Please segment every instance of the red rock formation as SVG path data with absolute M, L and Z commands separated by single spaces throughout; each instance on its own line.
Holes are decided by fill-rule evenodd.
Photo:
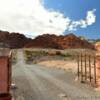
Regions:
M 100 42 L 97 42 L 95 45 L 96 50 L 100 51 Z
M 46 48 L 50 48 L 61 49 L 76 48 L 87 48 L 94 49 L 94 46 L 92 44 L 85 40 L 82 40 L 73 34 L 69 34 L 65 36 L 59 36 L 53 35 L 45 34 L 37 37 L 31 42 L 25 45 L 25 47 L 33 47 Z
M 25 47 L 23 46 L 31 41 L 32 40 L 26 37 L 22 34 L 16 33 L 11 33 L 4 31 L 0 31 L 0 43 L 3 43 L 9 45 L 10 48 L 20 48 Z
M 16 33 L 11 33 L 4 31 L 0 31 L 0 42 L 6 44 L 8 44 L 10 48 L 19 48 L 26 47 L 30 48 L 28 47 L 44 48 L 51 48 L 60 49 L 75 48 L 89 48 L 93 49 L 94 47 L 94 46 L 85 40 L 82 40 L 73 34 L 69 34 L 65 36 L 59 36 L 47 34 L 41 35 L 37 37 L 34 39 L 30 39 L 26 37 L 22 34 Z

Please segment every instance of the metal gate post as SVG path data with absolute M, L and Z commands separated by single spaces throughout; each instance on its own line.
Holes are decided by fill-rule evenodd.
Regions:
M 96 57 L 94 55 L 94 80 L 96 86 Z
M 83 56 L 81 52 L 81 81 L 83 84 Z
M 89 77 L 91 83 L 91 56 L 89 54 Z
M 78 80 L 80 76 L 80 70 L 79 59 L 79 55 L 77 55 L 77 62 L 78 66 L 77 70 Z
M 87 71 L 86 60 L 86 53 L 85 55 L 85 82 L 87 79 Z

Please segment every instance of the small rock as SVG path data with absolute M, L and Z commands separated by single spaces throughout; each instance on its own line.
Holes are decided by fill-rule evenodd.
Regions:
M 62 93 L 58 95 L 60 96 L 59 97 L 63 98 L 67 98 L 67 95 L 63 93 Z
M 16 84 L 12 83 L 11 85 L 11 89 L 17 89 L 17 88 Z

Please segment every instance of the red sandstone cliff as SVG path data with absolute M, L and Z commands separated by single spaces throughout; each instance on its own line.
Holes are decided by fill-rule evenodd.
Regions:
M 69 34 L 65 36 L 59 36 L 53 35 L 45 34 L 37 37 L 31 42 L 25 45 L 25 47 L 33 47 L 46 48 L 50 48 L 61 49 L 76 48 L 87 48 L 94 49 L 94 46 L 92 44 L 85 40 L 82 40 L 73 34 Z
M 78 37 L 73 34 L 69 34 L 65 36 L 59 36 L 47 34 L 42 35 L 38 36 L 34 39 L 32 39 L 25 37 L 25 35 L 17 33 L 11 33 L 4 31 L 0 31 L 0 43 L 8 44 L 10 48 L 21 48 L 25 47 L 30 48 L 30 47 L 43 48 L 51 48 L 60 49 L 75 48 L 88 48 L 93 49 L 94 47 L 92 44 L 85 40 L 82 40 Z
M 22 34 L 16 33 L 11 33 L 4 31 L 0 31 L 0 43 L 3 43 L 9 45 L 10 48 L 20 48 L 24 47 L 24 45 L 32 41 L 30 40 L 32 39 L 30 39 L 26 37 Z

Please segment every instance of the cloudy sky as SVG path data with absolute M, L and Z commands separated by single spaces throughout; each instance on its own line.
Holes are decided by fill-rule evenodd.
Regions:
M 34 36 L 32 37 L 46 33 L 54 34 L 59 35 L 63 34 L 74 33 L 79 36 L 83 36 L 82 35 L 88 38 L 100 38 L 100 27 L 99 29 L 100 23 L 100 16 L 99 11 L 100 13 L 100 8 L 99 3 L 100 5 L 100 0 L 0 0 L 0 30 L 2 30 L 12 32 L 19 32 L 27 35 L 28 36 Z

